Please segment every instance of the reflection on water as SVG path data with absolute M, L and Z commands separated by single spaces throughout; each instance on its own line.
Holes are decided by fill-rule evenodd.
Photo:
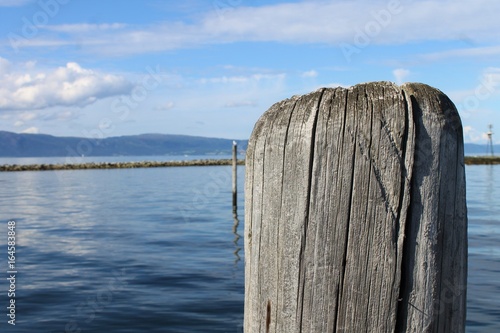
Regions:
M 212 167 L 57 171 L 0 173 L 1 222 L 16 219 L 18 236 L 18 324 L 15 330 L 0 320 L 0 332 L 62 332 L 67 331 L 100 332 L 241 332 L 243 319 L 244 267 L 243 238 L 240 232 L 244 198 L 241 190 L 238 196 L 238 208 L 233 210 L 231 199 L 231 166 Z M 469 227 L 469 259 L 467 332 L 500 332 L 500 245 L 500 166 L 466 166 Z M 243 172 L 239 172 L 238 188 L 243 189 Z M 6 279 L 0 279 L 0 290 L 7 290 Z M 6 238 L 0 236 L 0 247 L 5 248 Z M 0 293 L 0 301 L 5 302 L 5 293 Z
M 19 309 L 16 327 L 25 332 L 60 332 L 81 330 L 85 332 L 233 332 L 240 330 L 243 319 L 243 266 L 241 244 L 235 219 L 239 212 L 232 214 L 230 167 L 182 168 L 56 171 L 0 173 L 0 182 L 5 185 L 0 197 L 2 203 L 1 220 L 16 219 L 18 235 L 18 268 L 19 272 L 17 302 Z M 4 322 L 0 322 L 0 332 L 13 331 Z M 0 288 L 6 291 L 6 282 L 2 278 Z M 0 238 L 0 247 L 4 247 L 6 239 Z M 239 194 L 241 208 L 244 194 Z
M 469 266 L 467 300 L 467 332 L 500 332 L 500 300 L 498 296 L 500 289 L 500 283 L 498 278 L 500 271 L 500 190 L 499 184 L 500 178 L 500 166 L 483 165 L 485 166 L 466 166 L 467 188 L 467 197 L 469 224 Z
M 234 222 L 232 230 L 235 237 L 233 241 L 235 248 L 234 254 L 236 258 L 235 259 L 235 267 L 241 259 L 239 253 L 241 250 L 241 248 L 239 244 L 240 236 L 238 233 L 239 219 L 238 220 L 237 206 L 233 206 L 233 216 Z

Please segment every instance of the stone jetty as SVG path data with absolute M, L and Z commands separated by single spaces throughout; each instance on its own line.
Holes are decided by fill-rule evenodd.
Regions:
M 464 161 L 466 165 L 487 165 L 500 164 L 500 156 L 465 156 Z
M 69 164 L 49 164 L 13 165 L 0 165 L 0 172 L 19 171 L 37 171 L 60 170 L 70 170 L 93 169 L 112 169 L 135 168 L 175 167 L 188 166 L 215 166 L 232 165 L 232 159 L 207 159 L 205 160 L 171 161 L 151 161 L 129 162 L 103 162 L 97 163 L 93 162 L 89 163 Z M 238 160 L 238 165 L 244 165 L 244 160 Z
M 27 171 L 71 170 L 94 169 L 112 169 L 135 168 L 175 167 L 188 166 L 215 166 L 232 165 L 232 159 L 206 159 L 204 160 L 174 161 L 151 161 L 129 162 L 99 162 L 68 164 L 40 164 L 22 165 L 12 164 L 0 165 L 0 172 Z M 464 161 L 466 165 L 489 165 L 500 164 L 500 156 L 496 156 L 492 157 L 488 156 L 465 156 Z M 245 160 L 238 160 L 238 165 L 245 165 Z

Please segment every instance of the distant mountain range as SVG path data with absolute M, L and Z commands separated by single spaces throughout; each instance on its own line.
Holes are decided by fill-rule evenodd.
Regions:
M 484 144 L 479 144 L 465 143 L 464 146 L 464 151 L 466 156 L 477 156 L 490 155 L 490 147 Z M 500 145 L 493 145 L 493 150 L 496 156 L 500 156 Z
M 182 135 L 146 134 L 130 136 L 113 137 L 100 139 L 76 137 L 58 137 L 41 134 L 19 134 L 0 130 L 0 157 L 43 157 L 68 156 L 72 157 L 84 155 L 89 156 L 143 156 L 166 155 L 227 155 L 231 153 L 233 140 Z M 467 143 L 464 145 L 465 155 L 487 155 L 489 151 L 486 145 Z M 239 150 L 246 150 L 249 140 L 236 140 Z M 500 145 L 494 145 L 494 151 L 500 156 Z
M 65 156 L 74 157 L 83 155 L 88 156 L 142 156 L 165 155 L 214 155 L 231 154 L 233 141 L 229 139 L 211 138 L 181 135 L 148 134 L 114 137 L 100 139 L 76 137 L 58 137 L 41 134 L 19 134 L 0 130 L 0 157 L 46 157 Z M 235 140 L 238 144 L 238 150 L 246 150 L 248 140 Z

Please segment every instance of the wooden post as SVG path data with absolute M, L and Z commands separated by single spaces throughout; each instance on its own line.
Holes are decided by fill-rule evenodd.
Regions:
M 244 329 L 246 333 L 266 332 L 464 332 L 466 312 L 467 232 L 462 126 L 455 106 L 442 92 L 423 84 L 407 84 L 400 86 L 386 82 L 374 82 L 348 88 L 321 89 L 310 94 L 291 98 L 275 104 L 258 120 L 250 139 L 246 157 L 245 246 L 245 308 Z
M 232 187 L 233 207 L 233 212 L 236 212 L 237 208 L 237 145 L 236 141 L 233 141 L 232 154 Z

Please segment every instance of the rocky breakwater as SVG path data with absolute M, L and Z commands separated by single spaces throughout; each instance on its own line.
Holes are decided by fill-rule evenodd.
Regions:
M 102 169 L 143 168 L 166 167 L 197 166 L 213 166 L 232 165 L 232 159 L 207 159 L 205 160 L 173 161 L 151 161 L 129 162 L 105 162 L 97 163 L 93 162 L 89 163 L 71 164 L 42 164 L 20 165 L 15 164 L 11 165 L 0 165 L 0 172 L 29 171 L 67 170 Z M 238 165 L 244 165 L 244 160 L 238 160 Z
M 487 165 L 500 164 L 500 156 L 465 156 L 464 159 L 464 163 L 467 165 Z

